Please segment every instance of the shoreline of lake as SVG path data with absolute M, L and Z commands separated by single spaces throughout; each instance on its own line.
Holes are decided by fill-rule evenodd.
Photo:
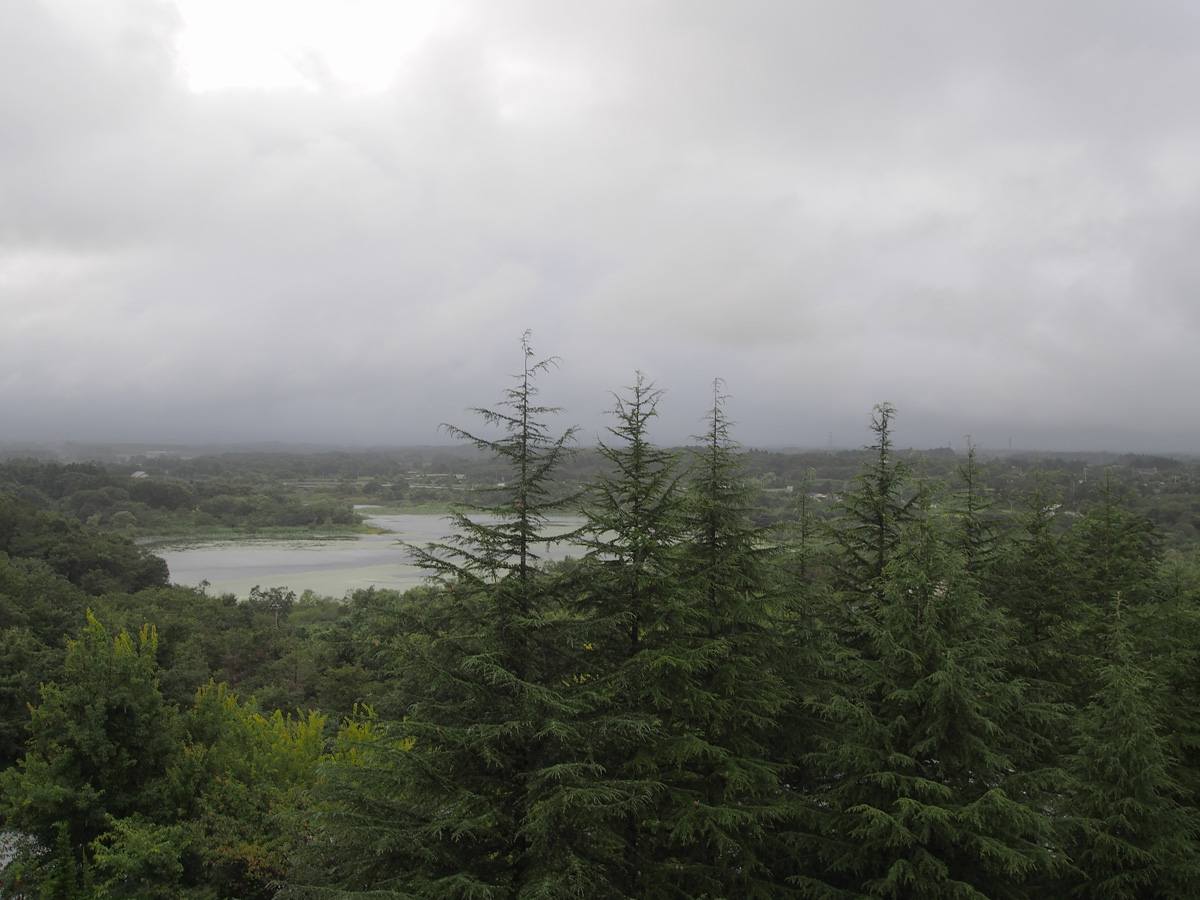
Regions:
M 324 536 L 265 537 L 251 534 L 232 538 L 227 536 L 208 541 L 184 539 L 155 547 L 153 551 L 167 562 L 173 584 L 196 586 L 204 584 L 211 594 L 231 593 L 244 600 L 255 586 L 265 589 L 277 587 L 295 591 L 298 596 L 308 589 L 321 596 L 341 598 L 354 591 L 369 588 L 404 591 L 427 582 L 428 572 L 413 564 L 404 544 L 421 545 L 445 540 L 453 534 L 452 524 L 445 514 L 372 515 L 364 510 L 368 524 L 387 530 L 383 533 Z M 548 523 L 557 531 L 567 531 L 583 522 L 577 517 L 554 517 Z M 559 547 L 549 557 L 562 558 L 570 554 L 570 548 Z

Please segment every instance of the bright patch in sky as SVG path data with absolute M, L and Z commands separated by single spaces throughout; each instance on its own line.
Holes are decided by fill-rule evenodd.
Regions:
M 176 47 L 190 87 L 197 92 L 225 89 L 336 88 L 364 91 L 381 91 L 391 84 L 404 57 L 419 47 L 437 27 L 441 0 L 212 0 L 176 0 L 184 25 Z

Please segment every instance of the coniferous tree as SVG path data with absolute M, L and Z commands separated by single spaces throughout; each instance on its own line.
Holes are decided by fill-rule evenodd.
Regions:
M 1038 695 L 1050 702 L 1066 700 L 1066 686 L 1074 676 L 1081 609 L 1079 575 L 1075 568 L 1075 555 L 1066 538 L 1057 493 L 1051 491 L 1039 474 L 1033 490 L 1021 499 L 1022 507 L 1011 539 L 1004 545 L 994 586 L 994 599 L 1012 621 L 1017 639 L 1014 656 L 1014 673 L 1032 683 Z
M 1104 612 L 1103 657 L 1095 673 L 1095 691 L 1075 721 L 1068 769 L 1072 777 L 1070 796 L 1061 813 L 1071 817 L 1078 830 L 1071 851 L 1075 866 L 1060 887 L 1061 894 L 1105 900 L 1191 898 L 1200 880 L 1200 813 L 1183 791 L 1172 754 L 1171 722 L 1167 713 L 1169 691 L 1150 649 L 1139 651 L 1125 621 L 1126 611 L 1118 593 Z
M 1097 488 L 1094 502 L 1062 532 L 1060 543 L 1066 560 L 1056 573 L 1057 579 L 1068 582 L 1056 592 L 1046 588 L 1039 612 L 1059 615 L 1046 623 L 1048 633 L 1054 638 L 1053 655 L 1043 665 L 1043 677 L 1049 679 L 1061 698 L 1073 708 L 1080 709 L 1088 703 L 1098 677 L 1098 670 L 1108 651 L 1108 620 L 1114 599 L 1120 596 L 1126 621 L 1136 625 L 1130 635 L 1148 635 L 1161 610 L 1162 593 L 1159 575 L 1158 542 L 1151 523 L 1124 509 L 1109 472 Z M 1154 652 L 1169 657 L 1173 641 L 1168 631 Z M 1065 599 L 1058 610 L 1046 602 L 1046 597 Z M 1043 624 L 1034 619 L 1035 628 Z
M 657 414 L 662 393 L 638 374 L 634 384 L 614 403 L 610 442 L 600 441 L 599 452 L 610 467 L 595 480 L 586 505 L 588 554 L 581 571 L 582 582 L 575 608 L 584 660 L 582 691 L 595 759 L 605 767 L 593 786 L 605 802 L 582 805 L 595 814 L 579 824 L 596 835 L 591 854 L 603 864 L 594 896 L 644 896 L 656 865 L 647 836 L 647 816 L 665 788 L 649 754 L 664 736 L 658 707 L 649 699 L 647 662 L 670 640 L 672 605 L 677 598 L 677 560 L 683 525 L 679 456 L 652 443 L 648 427 Z
M 589 555 L 583 567 L 575 616 L 586 663 L 578 686 L 595 763 L 603 765 L 592 783 L 576 791 L 575 827 L 590 835 L 585 851 L 600 864 L 591 896 L 658 898 L 717 896 L 781 896 L 773 826 L 789 810 L 778 750 L 768 745 L 775 732 L 775 717 L 792 699 L 781 673 L 781 599 L 773 610 L 763 535 L 748 523 L 750 494 L 719 394 L 715 396 L 707 433 L 683 476 L 678 455 L 653 446 L 647 434 L 661 394 L 639 378 L 624 399 L 618 398 L 612 443 L 601 443 L 601 453 L 612 468 L 599 479 L 589 505 Z
M 660 885 L 646 896 L 778 897 L 783 890 L 772 864 L 780 857 L 776 836 L 791 807 L 783 781 L 784 764 L 772 742 L 777 721 L 796 697 L 784 677 L 783 601 L 772 579 L 774 550 L 750 521 L 752 490 L 745 477 L 718 380 L 705 432 L 692 452 L 684 519 L 685 531 L 677 567 L 678 589 L 672 600 L 667 639 L 647 660 L 647 690 L 663 724 L 664 738 L 652 751 L 664 787 L 649 839 L 657 845 Z
M 831 574 L 837 570 L 827 525 L 816 517 L 812 500 L 812 469 L 806 472 L 797 506 L 798 522 L 785 533 L 782 596 L 775 600 L 784 619 L 778 624 L 784 649 L 780 670 L 791 692 L 791 702 L 775 717 L 773 745 L 777 758 L 784 763 L 783 777 L 791 809 L 776 831 L 783 839 L 783 854 L 772 864 L 781 886 L 802 882 L 823 865 L 811 846 L 794 840 L 796 829 L 810 815 L 809 805 L 822 780 L 821 773 L 810 764 L 814 754 L 830 734 L 830 724 L 820 714 L 843 677 L 833 624 L 840 620 L 839 595 L 831 581 Z
M 874 408 L 870 427 L 875 436 L 872 458 L 855 479 L 855 487 L 842 497 L 840 516 L 834 523 L 835 539 L 840 551 L 840 577 L 845 586 L 863 597 L 878 596 L 885 569 L 896 552 L 905 529 L 912 518 L 917 498 L 910 468 L 901 460 L 895 459 L 891 428 L 896 409 L 891 404 L 883 403 Z
M 1025 685 L 1025 708 L 1045 711 L 1042 727 L 1029 730 L 1023 759 L 1015 760 L 1023 771 L 1051 772 L 1059 768 L 1066 748 L 1073 704 L 1080 702 L 1076 686 L 1081 682 L 1080 636 L 1083 611 L 1076 555 L 1071 546 L 1058 497 L 1038 474 L 1033 491 L 1021 498 L 1021 508 L 996 557 L 986 584 L 991 602 L 1006 615 L 1013 639 L 1008 662 L 1013 677 Z
M 555 437 L 543 419 L 559 410 L 537 404 L 536 377 L 553 365 L 553 360 L 534 361 L 527 332 L 522 341 L 523 366 L 498 408 L 474 410 L 503 433 L 494 439 L 451 427 L 451 433 L 507 462 L 510 475 L 488 500 L 452 517 L 457 533 L 448 543 L 413 550 L 420 564 L 434 571 L 443 590 L 441 605 L 427 617 L 411 610 L 395 657 L 410 691 L 404 721 L 380 724 L 358 754 L 348 754 L 328 771 L 319 821 L 326 851 L 339 868 L 336 886 L 344 897 L 375 890 L 372 896 L 529 898 L 586 896 L 592 871 L 573 846 L 563 786 L 586 776 L 570 751 L 581 741 L 571 725 L 576 709 L 562 682 L 573 672 L 572 648 L 561 646 L 562 582 L 539 565 L 539 548 L 562 538 L 547 528 L 547 518 L 564 504 L 552 477 L 569 453 L 574 428 Z
M 815 572 L 820 546 L 818 541 L 819 525 L 815 512 L 812 495 L 814 470 L 810 468 L 805 471 L 796 503 L 796 521 L 794 527 L 786 534 L 789 553 L 788 567 L 796 582 L 802 585 L 811 583 L 817 577 Z
M 1029 782 L 1013 779 L 1021 735 L 1008 736 L 1022 706 L 1022 684 L 1007 673 L 1008 629 L 1000 613 L 983 601 L 945 517 L 937 514 L 929 491 L 904 470 L 888 471 L 890 407 L 882 409 L 874 420 L 876 458 L 844 503 L 845 515 L 836 532 L 844 553 L 841 592 L 843 641 L 837 660 L 840 679 L 823 708 L 830 725 L 809 764 L 818 774 L 795 846 L 811 863 L 793 879 L 807 897 L 1022 898 L 1031 879 L 1051 866 L 1052 827 Z
M 1156 676 L 1161 677 L 1164 689 L 1159 698 L 1162 702 L 1162 734 L 1167 739 L 1173 767 L 1172 773 L 1178 787 L 1182 803 L 1200 809 L 1200 718 L 1195 714 L 1200 705 L 1200 609 L 1197 604 L 1198 594 L 1179 565 L 1160 562 L 1157 580 L 1160 599 L 1144 612 L 1144 619 L 1139 625 L 1141 651 L 1152 654 Z
M 588 522 L 584 541 L 592 566 L 588 574 L 588 614 L 597 617 L 602 632 L 594 637 L 608 641 L 607 655 L 623 660 L 635 657 L 648 640 L 654 641 L 663 629 L 655 620 L 671 592 L 677 587 L 675 564 L 683 534 L 681 476 L 679 454 L 657 447 L 650 439 L 649 430 L 663 392 L 646 383 L 640 371 L 626 398 L 617 397 L 612 412 L 617 422 L 609 428 L 613 443 L 599 442 L 599 455 L 612 467 L 599 475 L 591 489 L 585 512 Z
M 955 469 L 956 489 L 951 497 L 952 507 L 957 525 L 953 545 L 962 555 L 966 571 L 985 589 L 991 585 L 996 574 L 995 568 L 1004 544 L 1000 518 L 996 512 L 996 501 L 985 485 L 974 444 L 968 436 L 966 459 Z
M 591 737 L 589 758 L 602 766 L 590 788 L 596 800 L 589 803 L 581 794 L 576 828 L 593 834 L 589 853 L 600 865 L 593 896 L 649 896 L 657 865 L 646 822 L 664 788 L 652 757 L 664 737 L 661 716 L 647 683 L 650 662 L 671 639 L 672 606 L 678 601 L 677 562 L 683 531 L 680 455 L 655 446 L 648 432 L 663 392 L 648 384 L 640 372 L 624 397 L 616 397 L 609 441 L 600 441 L 599 452 L 608 465 L 591 487 L 584 509 L 587 520 L 583 541 L 588 553 L 577 576 L 574 609 L 578 638 L 571 643 L 583 649 L 578 690 L 585 703 L 582 713 Z
M 1128 511 L 1118 494 L 1112 473 L 1108 472 L 1097 489 L 1095 499 L 1068 533 L 1069 549 L 1078 566 L 1076 578 L 1083 612 L 1106 615 L 1112 598 L 1119 593 L 1126 608 L 1135 611 L 1160 599 L 1160 538 L 1149 520 Z
M 1200 655 L 1200 619 L 1191 593 L 1162 562 L 1159 537 L 1151 522 L 1127 509 L 1110 470 L 1098 486 L 1096 499 L 1067 534 L 1077 567 L 1080 612 L 1074 677 L 1066 685 L 1082 711 L 1074 733 L 1088 735 L 1108 725 L 1094 720 L 1106 712 L 1122 725 L 1104 735 L 1110 759 L 1126 761 L 1132 753 L 1147 753 L 1155 757 L 1131 761 L 1127 779 L 1115 779 L 1106 792 L 1085 786 L 1075 800 L 1088 815 L 1110 818 L 1100 831 L 1091 830 L 1090 856 L 1118 853 L 1122 840 L 1129 840 L 1121 859 L 1109 858 L 1103 863 L 1112 873 L 1113 896 L 1132 896 L 1130 884 L 1156 884 L 1142 890 L 1152 896 L 1178 896 L 1179 872 L 1194 872 L 1197 833 L 1186 827 L 1186 811 L 1196 810 L 1200 792 L 1200 724 L 1196 716 L 1196 663 Z M 1173 822 L 1179 834 L 1168 838 L 1159 827 Z M 1088 747 L 1084 741 L 1072 760 L 1087 759 Z M 1126 705 L 1142 703 L 1138 715 L 1128 715 Z M 1102 808 L 1105 799 L 1119 804 L 1119 811 Z

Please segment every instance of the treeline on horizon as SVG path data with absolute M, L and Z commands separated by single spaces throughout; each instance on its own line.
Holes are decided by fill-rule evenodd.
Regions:
M 485 433 L 453 432 L 502 463 L 505 477 L 456 516 L 458 538 L 415 551 L 437 580 L 412 592 L 357 591 L 341 602 L 274 589 L 244 601 L 173 585 L 144 548 L 18 497 L 0 495 L 0 744 L 0 823 L 13 834 L 15 858 L 0 875 L 4 896 L 120 897 L 723 898 L 1188 898 L 1200 881 L 1200 621 L 1191 555 L 1166 555 L 1155 523 L 1129 505 L 1131 481 L 1110 470 L 1057 481 L 1032 468 L 1005 494 L 973 452 L 935 467 L 896 451 L 889 404 L 873 411 L 871 445 L 830 500 L 808 480 L 788 493 L 753 454 L 740 451 L 718 387 L 701 441 L 684 451 L 659 448 L 651 438 L 660 392 L 640 378 L 616 400 L 611 430 L 595 450 L 606 463 L 580 492 L 561 472 L 573 464 L 572 429 L 554 430 L 555 411 L 537 405 L 537 382 L 548 368 L 530 357 L 497 406 L 481 410 Z M 580 531 L 553 537 L 543 524 L 564 509 L 583 513 Z M 558 539 L 582 548 L 578 558 L 550 565 L 539 556 Z M 762 520 L 761 495 L 783 494 L 793 513 Z
M 452 446 L 353 452 L 229 452 L 216 456 L 137 455 L 118 462 L 58 462 L 27 458 L 0 460 L 0 491 L 99 529 L 117 532 L 142 540 L 219 534 L 326 533 L 353 530 L 364 521 L 354 504 L 370 504 L 394 511 L 443 512 L 507 477 L 502 460 L 465 442 Z M 1054 493 L 1066 515 L 1078 515 L 1095 499 L 1098 480 L 1119 493 L 1126 508 L 1154 523 L 1171 555 L 1191 555 L 1200 543 L 1200 462 L 1147 454 L 1046 456 L 1028 455 L 984 457 L 975 452 L 973 462 L 981 486 L 1000 508 L 1012 510 L 1034 488 Z M 743 450 L 742 475 L 755 490 L 750 517 L 759 527 L 794 522 L 799 514 L 794 492 L 803 489 L 818 500 L 811 512 L 821 519 L 833 513 L 830 501 L 852 486 L 871 451 L 866 449 L 797 451 Z M 578 492 L 611 466 L 597 448 L 579 447 L 553 475 L 561 490 Z M 964 459 L 949 447 L 921 451 L 897 448 L 893 452 L 923 479 L 951 480 Z

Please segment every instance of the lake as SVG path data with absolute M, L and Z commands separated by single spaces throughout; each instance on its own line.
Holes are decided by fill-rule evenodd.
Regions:
M 418 545 L 446 539 L 452 532 L 451 523 L 441 515 L 373 515 L 362 509 L 369 525 L 390 530 L 389 534 L 320 538 L 262 539 L 248 537 L 232 540 L 166 543 L 149 548 L 167 562 L 173 584 L 195 586 L 206 580 L 211 594 L 232 593 L 244 599 L 254 586 L 289 588 L 299 594 L 308 588 L 320 595 L 340 598 L 350 591 L 372 587 L 403 591 L 422 584 L 427 573 L 412 563 L 409 552 L 397 542 L 402 541 Z M 563 517 L 550 520 L 550 532 L 561 533 L 583 524 L 581 518 Z M 560 545 L 546 556 L 559 559 L 571 554 L 572 548 Z M 479 522 L 489 522 L 488 517 L 478 517 Z

